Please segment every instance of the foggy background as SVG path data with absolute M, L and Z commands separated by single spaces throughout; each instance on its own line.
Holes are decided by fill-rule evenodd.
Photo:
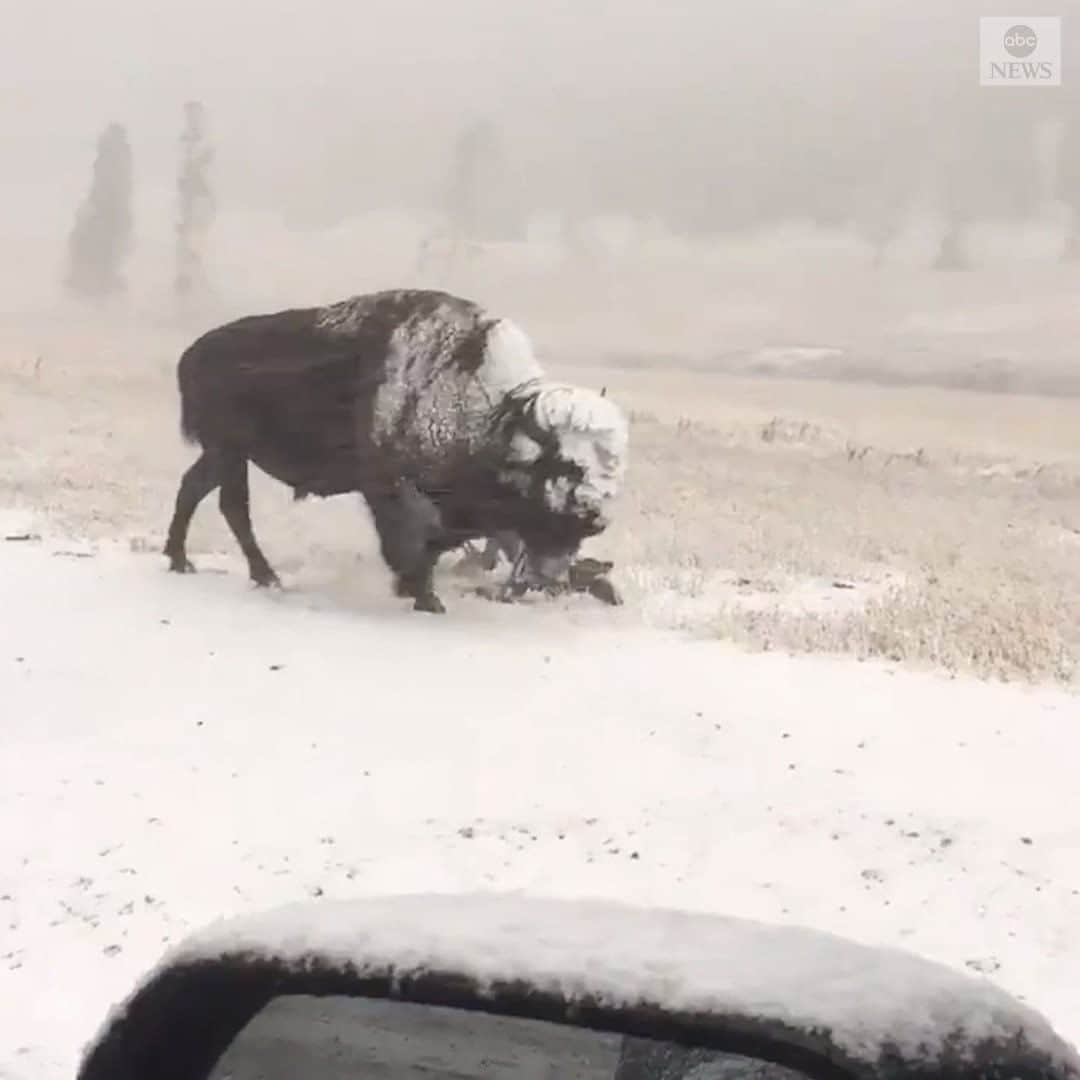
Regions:
M 746 364 L 771 348 L 789 366 L 832 357 L 846 367 L 977 366 L 1069 373 L 1080 260 L 1080 122 L 1073 0 L 1031 13 L 1063 15 L 1063 87 L 992 89 L 977 85 L 978 16 L 1017 13 L 991 0 L 851 0 L 755 3 L 533 0 L 321 0 L 243 4 L 236 0 L 100 0 L 88 6 L 69 0 L 57 7 L 9 3 L 0 55 L 2 322 L 9 343 L 96 316 L 187 333 L 240 313 L 325 302 L 357 291 L 406 285 L 446 287 L 512 314 L 555 356 L 634 363 Z M 131 240 L 122 289 L 105 304 L 70 304 L 63 287 L 69 235 L 89 185 L 96 140 L 110 122 L 125 126 L 131 157 Z M 189 101 L 202 103 L 213 156 L 206 173 L 215 208 L 200 245 L 202 290 L 178 305 L 175 289 L 181 127 Z

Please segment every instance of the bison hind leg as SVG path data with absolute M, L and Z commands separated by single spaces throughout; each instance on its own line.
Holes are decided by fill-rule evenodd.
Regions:
M 170 571 L 180 573 L 192 573 L 195 569 L 186 554 L 186 540 L 190 522 L 200 502 L 221 483 L 218 458 L 214 454 L 204 451 L 197 461 L 186 471 L 181 481 L 176 498 L 174 514 L 169 527 L 167 540 L 163 552 L 168 557 Z
M 245 456 L 231 452 L 223 456 L 221 468 L 220 509 L 248 562 L 250 577 L 256 585 L 263 587 L 280 584 L 279 580 L 260 548 L 255 538 L 250 517 L 250 502 L 248 478 L 248 462 Z

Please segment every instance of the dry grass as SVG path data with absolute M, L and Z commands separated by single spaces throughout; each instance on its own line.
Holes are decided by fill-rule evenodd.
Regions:
M 875 390 L 885 445 L 856 441 L 840 419 L 773 416 L 764 421 L 753 403 L 740 406 L 731 380 L 720 377 L 698 384 L 697 412 L 712 410 L 705 389 L 726 397 L 723 417 L 708 421 L 634 412 L 634 461 L 622 515 L 603 545 L 623 569 L 631 600 L 651 621 L 694 628 L 761 649 L 846 653 L 1009 679 L 1071 681 L 1080 658 L 1080 469 L 1073 446 L 1062 442 L 1060 460 L 1008 457 L 1009 438 L 1021 450 L 1046 441 L 1052 424 L 1038 422 L 1040 411 L 1053 416 L 1070 411 L 1080 431 L 1080 402 L 1009 399 L 999 406 L 993 453 L 976 438 L 986 402 L 972 401 L 972 425 L 955 416 L 947 437 L 902 445 L 899 419 L 888 414 L 890 390 Z M 958 412 L 969 394 L 921 389 L 929 406 L 949 396 Z M 934 424 L 921 425 L 913 412 L 908 434 L 934 434 Z M 618 375 L 604 374 L 618 394 Z M 860 413 L 862 437 L 872 424 Z M 836 387 L 835 397 L 842 400 L 849 387 Z
M 1009 679 L 1073 681 L 1080 650 L 1080 400 L 989 396 L 959 391 L 899 389 L 694 374 L 675 370 L 632 372 L 560 372 L 596 385 L 604 382 L 633 415 L 633 464 L 614 528 L 593 546 L 616 560 L 631 619 L 718 637 L 761 649 L 844 653 Z M 177 480 L 191 453 L 177 438 L 172 341 L 93 356 L 9 354 L 0 364 L 0 503 L 28 504 L 57 528 L 92 537 L 124 536 L 156 550 L 168 518 Z M 354 568 L 354 550 L 376 567 L 375 546 L 350 499 L 294 506 L 280 485 L 254 483 L 256 525 L 271 558 L 288 573 L 287 555 L 346 554 L 349 573 L 371 574 L 375 592 L 385 587 L 377 572 Z M 233 550 L 218 513 L 203 511 L 192 528 L 193 551 Z

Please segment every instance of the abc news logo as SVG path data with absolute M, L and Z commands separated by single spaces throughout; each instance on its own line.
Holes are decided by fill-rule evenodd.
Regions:
M 991 74 L 999 78 L 1009 78 L 1028 77 L 1047 81 L 1053 78 L 1053 69 L 1049 60 L 1035 61 L 1026 59 L 1034 53 L 1038 45 L 1038 37 L 1033 29 L 1020 23 L 1010 28 L 1003 37 L 1003 44 L 1006 51 L 1014 60 L 1007 62 L 991 61 Z
M 1015 86 L 1057 86 L 1061 84 L 1061 17 L 1043 17 L 1020 20 L 1007 18 L 985 17 L 980 20 L 980 85 Z

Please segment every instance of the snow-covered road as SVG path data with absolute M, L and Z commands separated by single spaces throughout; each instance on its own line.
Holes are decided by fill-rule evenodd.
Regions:
M 415 614 L 393 601 L 365 611 L 308 590 L 254 592 L 240 574 L 166 575 L 160 556 L 104 547 L 83 558 L 60 554 L 64 544 L 0 542 L 0 1077 L 70 1078 L 79 1050 L 107 1009 L 171 941 L 210 919 L 292 900 L 426 889 L 520 888 L 547 894 L 605 896 L 812 925 L 866 941 L 896 944 L 992 978 L 1045 1012 L 1066 1038 L 1080 1039 L 1080 805 L 1075 797 L 1080 699 L 1059 691 L 981 684 L 841 660 L 744 654 L 722 645 L 604 625 L 610 613 L 578 619 L 458 600 L 442 618 Z

